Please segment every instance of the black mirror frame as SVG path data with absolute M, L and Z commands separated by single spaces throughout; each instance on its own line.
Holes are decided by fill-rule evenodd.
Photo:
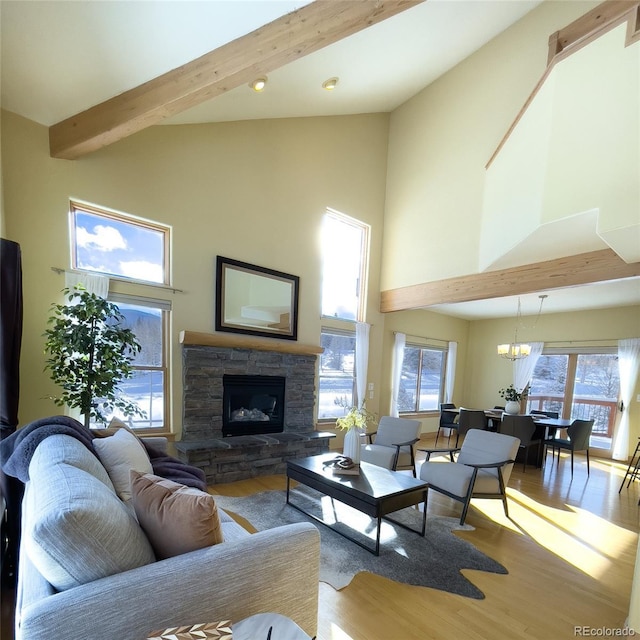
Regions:
M 299 277 L 294 275 L 220 256 L 216 257 L 216 295 L 215 330 L 217 331 L 291 340 L 297 340 L 298 320 Z M 231 323 L 225 321 L 225 270 L 229 268 L 250 273 L 259 276 L 287 282 L 291 285 L 292 289 L 289 330 L 263 330 L 254 327 Z

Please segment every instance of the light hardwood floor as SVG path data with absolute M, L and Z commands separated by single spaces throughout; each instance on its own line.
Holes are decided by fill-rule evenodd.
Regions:
M 463 573 L 487 596 L 481 601 L 426 588 L 407 586 L 370 574 L 357 574 L 349 586 L 340 591 L 320 582 L 318 640 L 413 640 L 461 638 L 501 640 L 529 639 L 552 640 L 592 635 L 612 637 L 606 630 L 623 628 L 628 612 L 637 542 L 640 482 L 618 491 L 626 466 L 607 460 L 591 459 L 591 475 L 587 477 L 585 457 L 577 456 L 572 481 L 569 457 L 552 466 L 550 454 L 544 471 L 528 466 L 524 474 L 520 463 L 514 470 L 508 487 L 510 520 L 505 517 L 499 500 L 475 500 L 466 521 L 476 529 L 456 533 L 508 568 L 508 576 L 469 570 Z M 213 492 L 239 497 L 263 490 L 285 489 L 285 476 L 268 476 L 212 487 Z M 427 513 L 459 516 L 460 504 L 431 491 Z M 418 446 L 429 446 L 433 442 L 427 440 Z

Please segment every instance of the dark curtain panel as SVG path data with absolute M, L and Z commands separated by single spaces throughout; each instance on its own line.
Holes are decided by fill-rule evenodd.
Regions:
M 7 437 L 17 429 L 18 423 L 19 388 L 19 371 L 23 318 L 21 253 L 19 244 L 5 239 L 0 239 L 0 439 Z M 7 476 L 0 470 L 0 490 L 6 502 L 6 510 L 2 524 L 2 581 L 15 580 L 17 560 L 17 549 L 20 532 L 20 506 L 23 490 L 22 484 L 14 478 Z
M 23 317 L 21 253 L 19 244 L 5 239 L 0 239 L 0 428 L 2 439 L 14 432 L 18 424 L 19 384 L 19 370 Z

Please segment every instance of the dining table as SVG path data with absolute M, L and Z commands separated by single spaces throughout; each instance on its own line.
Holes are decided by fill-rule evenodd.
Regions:
M 539 437 L 542 441 L 555 436 L 556 432 L 560 429 L 565 429 L 572 424 L 572 420 L 560 418 L 552 418 L 538 414 L 518 414 L 521 415 L 529 415 L 540 429 L 535 432 L 533 438 Z M 490 409 L 482 409 L 486 417 L 494 423 L 501 422 L 504 411 L 494 408 Z M 536 460 L 536 467 L 541 468 L 544 462 L 544 446 L 540 446 L 538 452 Z M 448 408 L 442 410 L 452 413 L 459 414 L 461 408 Z M 522 455 L 521 451 L 518 455 Z

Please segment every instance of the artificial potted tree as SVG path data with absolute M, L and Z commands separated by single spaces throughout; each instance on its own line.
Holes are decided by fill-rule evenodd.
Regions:
M 88 429 L 92 418 L 97 422 L 106 423 L 106 414 L 117 409 L 123 416 L 146 415 L 135 403 L 122 395 L 118 387 L 121 381 L 131 377 L 133 372 L 131 364 L 141 347 L 133 332 L 123 326 L 125 318 L 117 305 L 88 291 L 79 284 L 72 289 L 66 288 L 62 291 L 69 304 L 53 304 L 51 308 L 52 314 L 48 321 L 49 327 L 45 332 L 45 351 L 48 355 L 45 368 L 49 370 L 53 382 L 62 388 L 62 393 L 52 398 L 57 405 L 78 409 L 84 418 L 84 424 Z

